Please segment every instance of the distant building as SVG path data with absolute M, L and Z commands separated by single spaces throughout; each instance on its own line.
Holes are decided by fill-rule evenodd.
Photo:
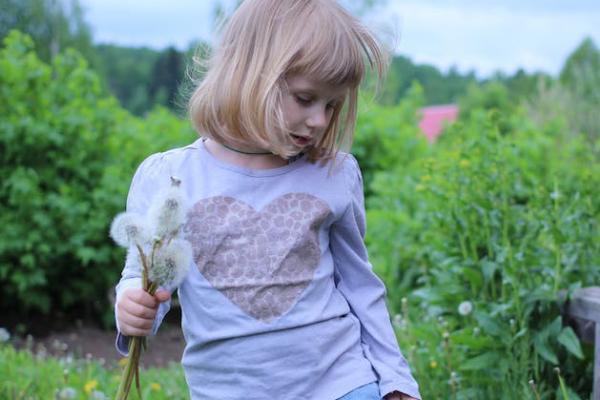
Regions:
M 426 136 L 429 142 L 434 142 L 441 132 L 445 121 L 453 122 L 457 119 L 459 110 L 458 106 L 454 104 L 447 105 L 438 105 L 425 107 L 420 110 L 422 114 L 421 120 L 419 124 L 419 127 Z

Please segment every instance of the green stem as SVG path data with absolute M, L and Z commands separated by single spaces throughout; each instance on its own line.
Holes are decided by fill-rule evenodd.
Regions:
M 140 245 L 136 244 L 137 249 L 141 259 L 143 268 L 142 272 L 143 288 L 146 288 L 148 285 L 148 273 L 149 267 L 147 263 L 147 259 Z
M 559 214 L 559 198 L 558 185 L 556 181 L 554 183 L 554 192 L 555 194 L 553 203 L 553 224 L 554 222 L 553 231 L 554 252 L 555 258 L 555 272 L 554 289 L 554 293 L 557 293 L 560 285 L 561 279 L 561 256 L 560 241 L 556 232 L 558 230 Z
M 130 337 L 129 350 L 129 356 L 127 360 L 127 363 L 123 371 L 121 379 L 117 393 L 114 400 L 127 400 L 130 391 L 131 385 L 139 365 L 141 342 L 142 337 Z

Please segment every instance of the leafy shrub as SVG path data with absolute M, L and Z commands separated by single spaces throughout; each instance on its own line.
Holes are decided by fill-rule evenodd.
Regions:
M 109 223 L 114 214 L 124 208 L 125 198 L 133 171 L 142 159 L 152 152 L 190 140 L 182 135 L 192 137 L 190 127 L 159 108 L 143 120 L 136 119 L 120 108 L 115 99 L 103 91 L 97 77 L 77 53 L 68 50 L 54 59 L 50 66 L 35 57 L 32 40 L 14 31 L 5 38 L 5 46 L 0 52 L 0 167 L 3 179 L 0 188 L 0 236 L 0 289 L 4 295 L 3 308 L 17 312 L 34 312 L 49 313 L 53 308 L 96 316 L 108 313 L 106 291 L 115 284 L 121 269 L 123 254 L 112 245 L 107 235 Z
M 373 178 L 377 172 L 388 170 L 396 165 L 407 165 L 427 151 L 428 145 L 425 136 L 421 134 L 418 127 L 419 117 L 418 111 L 423 105 L 424 101 L 422 88 L 418 84 L 414 84 L 403 101 L 395 106 L 382 106 L 371 103 L 362 98 L 359 107 L 355 139 L 352 148 L 352 154 L 358 159 L 363 175 L 366 197 L 370 197 Z
M 552 395 L 559 384 L 555 367 L 560 365 L 561 375 L 572 394 L 591 392 L 591 376 L 592 356 L 590 351 L 583 351 L 571 328 L 563 327 L 557 298 L 560 290 L 592 285 L 600 279 L 598 233 L 600 166 L 587 145 L 577 138 L 566 139 L 561 131 L 535 129 L 517 108 L 512 113 L 474 108 L 462 121 L 450 127 L 430 151 L 409 164 L 399 164 L 389 170 L 375 174 L 369 206 L 369 250 L 376 269 L 387 283 L 391 308 L 405 317 L 398 320 L 400 341 L 408 352 L 411 364 L 423 385 L 423 396 L 434 398 L 536 398 L 528 382 L 533 379 L 542 398 Z M 458 306 L 467 300 L 475 309 L 466 316 L 458 314 Z

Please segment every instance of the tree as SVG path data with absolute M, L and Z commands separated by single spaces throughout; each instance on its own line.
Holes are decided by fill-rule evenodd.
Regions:
M 178 90 L 184 75 L 184 67 L 183 54 L 173 47 L 169 47 L 160 54 L 153 67 L 151 78 L 149 85 L 149 93 L 150 97 L 155 104 L 161 104 L 173 109 L 177 107 L 176 101 L 178 100 Z
M 36 52 L 42 60 L 49 61 L 65 48 L 70 47 L 77 49 L 88 61 L 93 61 L 95 55 L 91 35 L 91 31 L 83 16 L 83 10 L 77 0 L 0 0 L 0 40 L 7 36 L 8 32 L 15 29 L 27 34 L 33 39 Z
M 591 38 L 588 37 L 581 43 L 567 59 L 560 73 L 560 82 L 573 90 L 584 98 L 597 104 L 600 103 L 600 52 Z

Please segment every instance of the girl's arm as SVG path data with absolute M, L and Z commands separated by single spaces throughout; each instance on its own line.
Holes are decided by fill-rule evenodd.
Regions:
M 350 203 L 344 215 L 332 225 L 330 236 L 330 244 L 335 266 L 334 276 L 337 288 L 346 299 L 352 312 L 360 320 L 361 330 L 361 340 L 364 354 L 371 363 L 378 377 L 380 392 L 392 399 L 398 398 L 394 392 L 403 393 L 416 399 L 420 398 L 418 385 L 412 375 L 406 359 L 401 354 L 385 302 L 386 293 L 384 283 L 373 273 L 364 241 L 366 229 L 362 177 L 357 162 L 350 154 L 344 165 L 348 182 Z

